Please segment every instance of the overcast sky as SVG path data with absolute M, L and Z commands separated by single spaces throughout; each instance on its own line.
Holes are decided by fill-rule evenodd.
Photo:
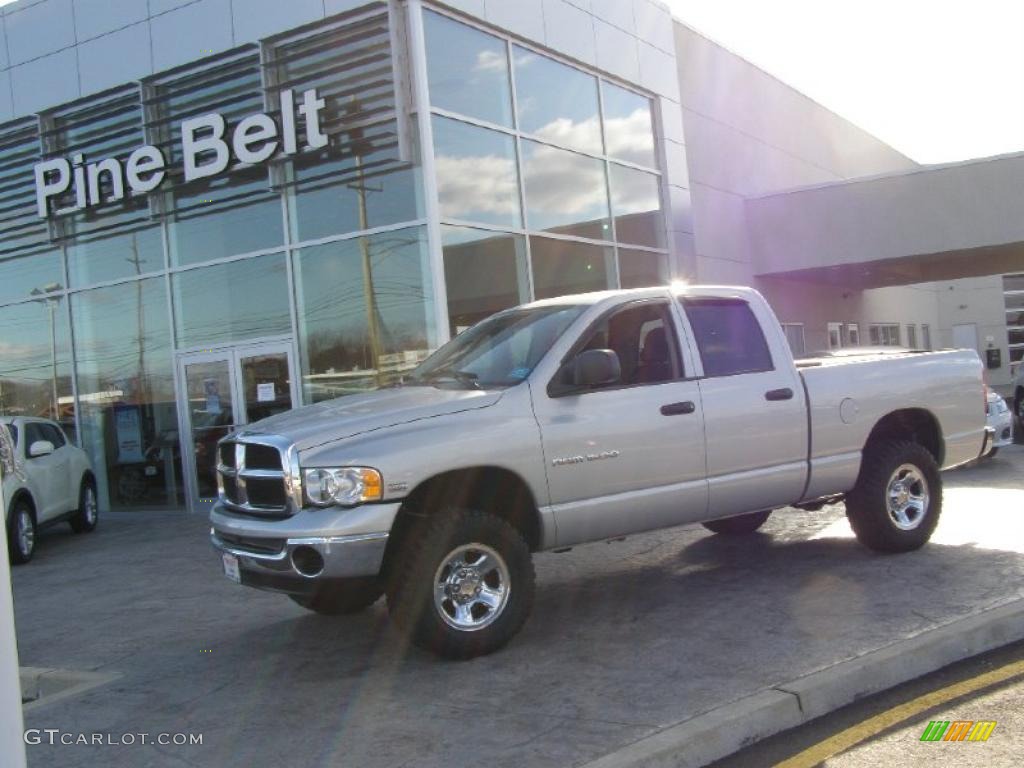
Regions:
M 947 162 L 1024 150 L 1024 0 L 734 0 L 666 0 L 680 19 L 921 163 Z

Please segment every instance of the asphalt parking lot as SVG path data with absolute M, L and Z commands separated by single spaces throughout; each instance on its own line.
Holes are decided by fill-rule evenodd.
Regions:
M 29 766 L 269 766 L 273 765 L 432 766 L 578 766 L 743 697 L 1024 596 L 1024 447 L 1016 445 L 985 465 L 947 474 L 944 516 L 930 547 L 905 556 L 876 556 L 855 543 L 840 507 L 813 514 L 782 510 L 756 535 L 739 541 L 711 535 L 697 526 L 537 557 L 538 591 L 534 614 L 523 632 L 502 653 L 468 662 L 450 664 L 401 644 L 381 603 L 359 617 L 324 618 L 308 614 L 284 598 L 228 583 L 207 543 L 205 521 L 174 512 L 107 515 L 96 534 L 80 538 L 61 528 L 42 536 L 35 562 L 12 571 L 21 665 L 110 673 L 118 678 L 82 694 L 27 711 L 25 727 L 87 734 L 202 733 L 201 746 L 29 745 Z

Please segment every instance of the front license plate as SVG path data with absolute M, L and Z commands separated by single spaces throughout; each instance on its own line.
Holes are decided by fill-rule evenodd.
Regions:
M 241 583 L 238 558 L 232 554 L 222 553 L 224 572 L 227 578 L 236 583 Z

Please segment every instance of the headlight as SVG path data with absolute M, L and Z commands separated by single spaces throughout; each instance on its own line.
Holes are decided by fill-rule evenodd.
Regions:
M 306 496 L 313 505 L 324 507 L 333 505 L 346 506 L 354 506 L 364 502 L 377 501 L 382 498 L 382 478 L 377 470 L 366 468 L 316 468 L 303 471 L 304 489 Z

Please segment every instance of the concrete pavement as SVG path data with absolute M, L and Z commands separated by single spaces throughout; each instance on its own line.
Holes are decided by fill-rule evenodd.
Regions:
M 205 521 L 172 514 L 109 515 L 93 536 L 77 537 L 61 530 L 42 537 L 35 562 L 12 572 L 21 664 L 119 674 L 117 681 L 26 713 L 26 727 L 92 733 L 203 733 L 202 746 L 30 746 L 29 766 L 260 766 L 269 765 L 564 766 L 627 757 L 628 750 L 710 712 L 740 712 L 729 732 L 741 741 L 754 733 L 752 720 L 733 707 L 796 680 L 891 647 L 893 643 L 1021 600 L 1024 568 L 1024 449 L 1018 446 L 980 467 L 947 474 L 946 511 L 932 546 L 895 558 L 871 554 L 854 542 L 840 507 L 813 514 L 789 510 L 776 513 L 760 534 L 739 541 L 712 536 L 700 528 L 674 530 L 537 557 L 538 595 L 533 618 L 508 648 L 493 656 L 453 665 L 404 646 L 391 628 L 382 603 L 358 617 L 327 619 L 308 614 L 284 598 L 237 587 L 224 579 L 207 543 Z

